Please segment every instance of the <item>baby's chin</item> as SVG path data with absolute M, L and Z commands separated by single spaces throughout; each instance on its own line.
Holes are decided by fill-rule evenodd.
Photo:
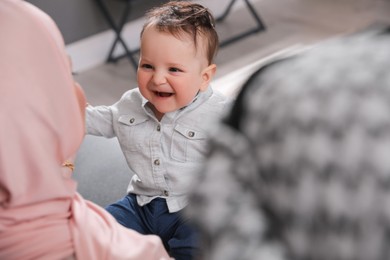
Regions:
M 175 94 L 172 95 L 168 97 L 160 97 L 154 96 L 156 97 L 149 100 L 151 105 L 154 112 L 160 114 L 166 114 L 168 113 L 177 111 L 182 109 L 188 106 L 188 104 L 183 104 L 173 101 Z
M 154 108 L 154 112 L 160 114 L 166 114 L 170 113 L 175 112 L 184 108 L 186 106 L 183 106 L 179 107 L 160 107 Z

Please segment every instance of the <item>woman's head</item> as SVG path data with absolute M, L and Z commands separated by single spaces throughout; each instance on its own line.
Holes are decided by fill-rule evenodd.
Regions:
M 64 47 L 64 43 L 60 32 L 51 18 L 30 4 L 23 1 L 0 0 L 0 34 L 2 38 L 0 49 L 0 70 L 2 75 L 0 79 L 0 125 L 2 125 L 0 132 L 0 165 L 2 194 L 0 203 L 14 205 L 35 202 L 51 196 L 55 193 L 64 195 L 69 193 L 61 179 L 61 166 L 64 161 L 75 154 L 82 140 L 84 134 L 83 105 L 84 96 L 81 89 L 77 87 L 72 77 L 70 63 Z M 55 192 L 51 193 L 47 187 L 51 187 Z M 28 197 L 23 195 L 28 192 Z
M 211 150 L 190 204 L 191 216 L 199 223 L 205 237 L 208 259 L 314 259 L 318 260 L 339 259 L 352 260 L 363 259 L 387 259 L 390 254 L 389 244 L 390 218 L 389 204 L 390 162 L 390 73 L 390 29 L 368 31 L 327 41 L 297 55 L 270 63 L 258 70 L 245 85 L 237 98 L 231 113 L 209 141 Z M 215 220 L 215 214 L 221 217 Z
M 374 30 L 329 41 L 293 58 L 277 62 L 261 70 L 249 84 L 242 103 L 243 107 L 239 127 L 251 144 L 259 179 L 256 190 L 260 208 L 268 215 L 270 232 L 284 244 L 292 259 L 385 259 L 390 252 L 388 248 L 390 224 L 388 185 L 390 178 L 390 164 L 388 158 L 390 154 L 390 75 L 388 71 L 390 64 L 390 36 L 388 32 Z

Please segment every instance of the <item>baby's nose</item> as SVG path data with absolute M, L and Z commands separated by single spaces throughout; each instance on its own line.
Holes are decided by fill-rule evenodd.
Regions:
M 154 84 L 159 85 L 164 84 L 168 81 L 166 81 L 166 77 L 165 73 L 160 71 L 156 71 L 153 75 L 153 80 Z

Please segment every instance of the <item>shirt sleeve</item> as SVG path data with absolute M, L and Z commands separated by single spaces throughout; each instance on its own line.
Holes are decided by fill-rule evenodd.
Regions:
M 113 121 L 113 106 L 99 106 L 93 107 L 95 106 L 88 105 L 86 109 L 86 134 L 101 136 L 108 138 L 111 138 L 115 136 L 114 126 Z

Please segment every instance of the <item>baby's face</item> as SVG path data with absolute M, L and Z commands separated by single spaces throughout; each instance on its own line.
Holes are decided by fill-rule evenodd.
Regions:
M 194 98 L 198 92 L 206 90 L 209 82 L 215 71 L 215 64 L 208 66 L 208 63 L 205 52 L 200 45 L 196 51 L 192 38 L 187 35 L 181 35 L 180 39 L 168 33 L 160 32 L 152 26 L 146 28 L 141 39 L 141 46 L 139 66 L 137 74 L 138 84 L 141 93 L 154 107 L 154 111 L 159 120 L 165 113 L 177 110 L 188 105 Z M 211 68 L 212 74 L 209 73 Z

